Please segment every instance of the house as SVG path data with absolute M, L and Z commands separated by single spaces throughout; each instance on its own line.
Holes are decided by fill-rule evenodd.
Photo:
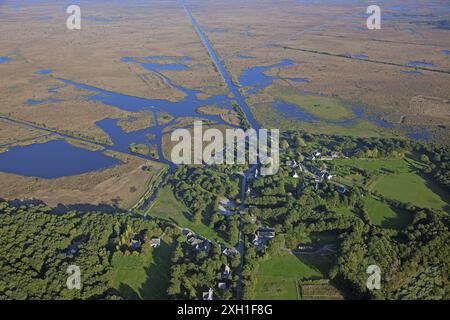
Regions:
M 254 235 L 253 236 L 252 243 L 253 245 L 258 247 L 259 246 L 263 243 L 262 242 L 258 235 L 256 234 Z
M 231 270 L 229 266 L 227 264 L 226 266 L 225 264 L 224 269 L 222 273 L 222 278 L 226 278 L 231 274 Z
M 326 171 L 322 171 L 324 172 L 321 172 L 319 176 L 320 176 L 321 179 L 324 179 L 331 180 L 333 176 L 328 172 Z
M 211 249 L 211 244 L 208 240 L 200 238 L 200 237 L 193 236 L 189 238 L 188 238 L 187 242 L 193 247 L 194 247 L 194 249 L 207 252 Z
M 182 230 L 182 235 L 186 236 L 188 238 L 194 235 L 194 233 L 190 230 L 186 228 L 185 228 L 183 229 Z
M 226 283 L 224 282 L 219 282 L 218 284 L 218 288 L 221 290 L 225 290 L 227 287 Z
M 212 288 L 208 288 L 210 289 L 207 292 L 203 292 L 203 300 L 209 300 L 207 301 L 213 300 L 213 292 Z
M 346 156 L 340 151 L 332 151 L 330 154 L 331 158 L 335 159 L 338 158 L 343 158 Z
M 267 228 L 261 228 L 253 235 L 252 244 L 256 247 L 257 251 L 262 250 L 263 250 L 267 242 L 271 239 L 275 237 L 275 233 L 273 229 Z
M 275 231 L 273 229 L 267 228 L 261 228 L 263 229 L 259 229 L 256 234 L 257 234 L 257 236 L 261 238 L 265 238 L 270 239 L 275 237 Z
M 154 238 L 150 240 L 149 243 L 152 248 L 156 248 L 160 247 L 161 243 L 161 239 L 159 238 Z
M 286 161 L 287 162 L 285 163 L 293 169 L 297 168 L 300 165 L 294 160 L 290 160 Z
M 294 173 L 292 177 L 296 179 L 300 177 L 299 176 L 295 170 Z
M 132 239 L 131 241 L 130 248 L 133 250 L 140 249 L 142 245 L 142 242 L 141 241 L 136 239 Z
M 202 239 L 197 238 L 194 236 L 192 237 L 190 237 L 187 241 L 190 245 L 196 247 L 200 245 L 203 241 Z
M 237 254 L 240 253 L 234 248 L 225 248 L 222 252 L 222 254 L 228 257 L 232 257 Z

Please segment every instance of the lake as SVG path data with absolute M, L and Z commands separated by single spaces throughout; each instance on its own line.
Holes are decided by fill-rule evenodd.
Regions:
M 63 140 L 51 140 L 53 141 L 25 146 L 19 146 L 13 147 L 7 152 L 0 155 L 0 165 L 1 171 L 22 175 L 49 179 L 67 176 L 77 175 L 88 172 L 100 170 L 119 164 L 119 160 L 106 156 L 100 151 L 90 151 L 75 147 Z

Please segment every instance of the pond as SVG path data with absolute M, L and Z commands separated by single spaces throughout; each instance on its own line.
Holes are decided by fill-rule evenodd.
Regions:
M 12 58 L 5 56 L 0 56 L 0 65 L 1 63 L 5 63 L 13 60 L 12 59 Z
M 266 66 L 257 66 L 248 68 L 244 70 L 239 78 L 239 82 L 242 86 L 251 88 L 246 92 L 249 94 L 253 94 L 258 92 L 264 89 L 272 84 L 274 80 L 279 79 L 288 80 L 300 83 L 304 82 L 305 83 L 309 82 L 309 80 L 302 78 L 286 78 L 275 76 L 271 76 L 266 74 L 266 72 L 272 69 L 277 68 L 282 68 L 292 66 L 294 65 L 293 61 L 288 59 L 284 59 L 278 63 Z
M 50 179 L 65 176 L 71 176 L 93 171 L 102 170 L 120 163 L 119 160 L 106 156 L 100 151 L 90 151 L 75 147 L 63 140 L 55 140 L 44 143 L 40 143 L 27 146 L 19 146 L 13 147 L 7 152 L 0 155 L 0 165 L 1 171 L 22 175 Z
M 418 67 L 432 67 L 433 65 L 434 64 L 423 61 L 415 60 L 417 61 L 412 61 L 408 62 L 407 66 Z

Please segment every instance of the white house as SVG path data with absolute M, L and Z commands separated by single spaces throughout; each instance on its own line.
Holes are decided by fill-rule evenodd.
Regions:
M 151 239 L 149 243 L 151 244 L 149 245 L 153 248 L 157 248 L 160 247 L 161 243 L 161 239 L 159 238 L 154 238 L 152 239 Z

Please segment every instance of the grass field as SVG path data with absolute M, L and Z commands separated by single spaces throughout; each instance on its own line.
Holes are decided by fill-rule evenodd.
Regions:
M 338 164 L 343 166 L 347 166 L 359 168 L 364 169 L 368 171 L 374 171 L 397 172 L 406 172 L 410 171 L 410 165 L 413 165 L 402 159 L 337 159 L 333 160 L 333 164 Z
M 176 199 L 172 191 L 168 187 L 164 187 L 159 192 L 154 204 L 146 213 L 151 216 L 157 217 L 169 220 L 175 223 L 180 227 L 187 228 L 211 240 L 215 240 L 222 243 L 225 243 L 223 239 L 212 229 L 208 226 L 202 223 L 198 224 L 194 224 L 190 219 L 190 215 L 187 208 L 180 202 Z
M 306 112 L 322 119 L 327 120 L 339 120 L 350 119 L 355 116 L 351 109 L 343 103 L 340 99 L 323 95 L 309 94 L 299 94 L 298 90 L 292 88 L 282 87 L 276 87 L 268 91 L 276 100 L 280 100 L 285 102 L 302 108 Z
M 297 280 L 318 279 L 325 278 L 331 263 L 331 257 L 319 256 L 305 256 L 307 255 L 298 256 L 284 252 L 281 256 L 273 257 L 266 261 L 260 263 L 257 281 L 255 298 L 264 300 L 275 299 L 281 299 L 294 300 L 299 299 L 297 284 Z
M 384 227 L 389 228 L 397 228 L 399 229 L 405 227 L 411 219 L 411 215 L 404 211 L 396 210 L 395 211 L 387 204 L 381 201 L 377 200 L 373 198 L 366 198 L 364 202 L 365 208 L 368 213 L 371 220 L 374 224 Z
M 384 197 L 406 203 L 411 203 L 419 207 L 441 209 L 448 209 L 449 197 L 448 192 L 431 181 L 418 174 L 417 170 L 422 168 L 423 164 L 408 157 L 404 159 L 345 159 L 333 160 L 333 164 L 364 169 L 369 172 L 373 172 L 378 174 L 375 179 L 366 184 L 369 190 L 378 192 Z M 387 221 L 383 222 L 385 218 L 391 220 L 394 216 L 398 215 L 389 208 L 383 207 L 383 205 L 372 200 L 369 212 L 374 223 L 382 225 L 391 225 Z M 393 219 L 391 227 L 397 225 Z M 335 173 L 339 174 L 339 168 L 337 168 Z M 382 214 L 378 213 L 381 209 L 384 213 Z M 405 219 L 399 218 L 402 222 Z M 399 222 L 401 226 L 404 223 Z
M 127 256 L 117 253 L 113 256 L 112 265 L 113 263 L 113 277 L 112 282 L 114 287 L 127 299 L 167 299 L 166 291 L 169 284 L 169 271 L 171 264 L 171 255 L 173 248 L 172 243 L 162 241 L 160 247 L 155 249 L 149 249 L 139 255 L 133 255 Z
M 337 124 L 327 123 L 323 121 L 306 122 L 294 117 L 287 117 L 280 113 L 273 107 L 271 103 L 260 103 L 249 106 L 256 119 L 263 127 L 268 129 L 273 128 L 281 130 L 279 131 L 300 130 L 304 130 L 313 133 L 317 133 L 343 135 L 363 137 L 382 137 L 380 136 L 392 137 L 392 133 L 389 131 L 384 129 L 369 121 L 363 120 L 356 120 L 354 124 L 350 126 Z
M 406 203 L 411 203 L 417 206 L 426 208 L 443 209 L 448 209 L 448 194 L 443 189 L 431 182 L 416 174 L 411 172 L 385 175 L 384 175 L 378 179 L 372 184 L 371 188 L 387 198 L 394 199 Z

